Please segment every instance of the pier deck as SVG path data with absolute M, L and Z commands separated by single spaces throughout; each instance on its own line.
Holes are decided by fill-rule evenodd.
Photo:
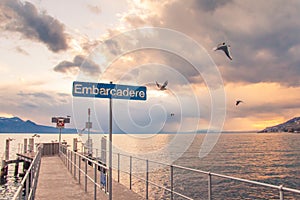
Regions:
M 35 199 L 38 200 L 42 200 L 55 199 L 59 200 L 61 199 L 66 200 L 70 199 L 75 200 L 85 200 L 94 199 L 94 195 L 93 190 L 94 186 L 88 180 L 88 191 L 85 193 L 83 184 L 79 184 L 78 181 L 73 178 L 72 174 L 68 171 L 66 167 L 58 156 L 52 156 L 50 157 L 42 157 L 42 161 L 36 194 Z M 143 199 L 142 197 L 130 190 L 124 186 L 116 182 L 113 182 L 113 200 L 121 200 L 128 199 L 132 200 L 139 199 Z M 101 190 L 97 187 L 97 199 L 108 199 L 108 195 L 107 195 Z M 82 181 L 83 183 L 83 176 Z

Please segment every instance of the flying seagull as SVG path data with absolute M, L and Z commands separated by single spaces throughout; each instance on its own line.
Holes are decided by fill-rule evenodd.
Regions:
M 230 45 L 227 45 L 224 41 L 222 44 L 221 42 L 218 46 L 213 49 L 215 51 L 220 50 L 224 51 L 224 52 L 229 59 L 232 60 L 232 57 L 229 50 L 230 49 Z
M 159 90 L 166 90 L 166 87 L 168 83 L 168 81 L 165 81 L 163 85 L 160 85 L 160 84 L 156 82 L 156 84 Z
M 40 137 L 40 135 L 36 134 L 35 134 L 31 137 Z
M 172 113 L 169 115 L 173 116 L 176 114 Z
M 241 103 L 243 103 L 243 101 L 239 100 L 237 100 L 235 105 L 237 106 L 238 105 Z

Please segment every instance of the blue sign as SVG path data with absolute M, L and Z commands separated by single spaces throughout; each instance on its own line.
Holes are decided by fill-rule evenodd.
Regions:
M 102 186 L 106 187 L 106 174 L 101 171 L 101 173 L 100 180 L 102 181 L 100 181 Z
M 73 88 L 72 92 L 73 96 L 80 97 L 104 98 L 122 99 L 133 100 L 146 100 L 147 97 L 146 92 L 147 88 L 144 86 L 134 86 L 124 85 L 114 84 L 98 83 L 84 82 L 80 82 L 74 81 L 73 84 Z

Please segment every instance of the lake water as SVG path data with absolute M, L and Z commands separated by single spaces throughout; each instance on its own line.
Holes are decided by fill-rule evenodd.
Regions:
M 202 170 L 271 184 L 278 185 L 282 184 L 286 187 L 300 189 L 300 134 L 284 133 L 254 133 L 230 134 L 221 134 L 218 141 L 210 153 L 205 157 L 200 159 L 198 155 L 201 144 L 205 135 L 201 134 L 196 136 L 188 149 L 181 153 L 182 148 L 168 148 L 170 154 L 181 155 L 173 164 Z M 169 134 L 162 134 L 160 135 L 144 135 L 142 136 L 114 135 L 113 140 L 115 145 L 125 152 L 140 155 L 152 152 L 151 158 L 162 163 L 166 163 L 166 151 L 159 151 L 165 146 L 176 136 Z M 212 181 L 213 189 L 213 199 L 279 199 L 277 190 L 226 180 L 221 178 L 213 177 Z M 174 190 L 195 199 L 207 199 L 207 176 L 185 170 L 174 168 Z M 150 163 L 149 168 L 149 179 L 154 183 L 169 187 L 170 183 L 170 171 L 169 167 L 163 165 L 159 166 Z M 5 140 L 9 137 L 16 139 L 11 142 L 11 160 L 18 150 L 18 143 L 23 143 L 24 138 L 29 138 L 34 134 L 0 134 L 0 156 L 4 151 Z M 7 184 L 3 185 L 0 189 L 0 199 L 9 199 L 17 184 L 13 176 L 13 168 L 11 168 L 9 180 Z M 150 199 L 167 199 L 171 197 L 169 193 L 154 186 L 150 185 L 149 188 Z M 134 178 L 132 186 L 133 190 L 143 195 L 145 194 L 145 182 Z M 58 134 L 41 134 L 40 138 L 35 139 L 35 142 L 47 142 L 58 140 Z M 100 148 L 100 139 L 102 135 L 96 135 L 92 134 L 93 144 L 93 148 Z M 72 144 L 72 139 L 79 136 L 76 134 L 63 134 L 62 139 L 66 140 L 68 144 Z M 128 187 L 128 175 L 122 172 L 121 177 L 121 182 Z M 285 199 L 300 199 L 300 195 L 286 193 Z M 143 171 L 137 171 L 135 176 L 143 178 L 145 174 Z M 128 171 L 128 166 L 124 163 L 122 170 Z M 144 164 L 138 164 L 139 161 L 134 161 L 132 165 L 136 165 L 142 166 Z M 79 139 L 85 141 L 87 137 L 85 135 Z M 114 166 L 116 166 L 116 156 L 114 156 Z M 177 196 L 173 196 L 177 199 L 182 199 Z M 116 172 L 113 177 L 116 179 Z M 188 135 L 182 135 L 183 138 Z

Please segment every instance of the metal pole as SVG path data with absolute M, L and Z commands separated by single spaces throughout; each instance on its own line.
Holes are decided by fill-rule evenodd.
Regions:
M 29 178 L 28 176 L 26 180 L 25 193 L 25 199 L 28 199 L 29 191 Z
M 148 199 L 148 192 L 149 184 L 148 182 L 149 178 L 149 162 L 147 158 L 146 163 L 146 199 Z
M 97 198 L 96 193 L 97 195 L 97 166 L 95 162 L 94 164 L 94 200 L 98 199 Z
M 279 190 L 280 200 L 284 200 L 284 196 L 283 189 L 282 190 L 283 186 L 284 185 L 280 185 L 279 188 Z
M 67 162 L 67 168 L 69 171 L 69 151 L 67 149 L 67 156 L 66 154 Z
M 73 153 L 74 152 L 70 151 L 71 155 L 71 159 L 70 162 L 71 160 L 70 165 L 71 163 L 70 167 L 70 171 L 72 175 L 73 162 Z
M 59 128 L 60 132 L 59 133 L 59 145 L 61 142 L 61 128 Z
M 85 192 L 87 192 L 87 159 L 85 159 Z
M 119 156 L 117 156 L 118 168 L 118 184 L 120 181 L 120 153 L 116 154 Z
M 128 175 L 130 175 L 129 179 L 130 183 L 129 188 L 131 191 L 132 187 L 132 156 L 130 156 L 130 174 Z
M 173 165 L 171 165 L 170 168 L 170 184 L 171 196 L 171 200 L 173 200 Z
M 74 177 L 76 180 L 76 152 L 74 152 Z
M 78 172 L 78 183 L 80 184 L 81 179 L 80 181 L 81 177 L 81 159 L 82 161 L 80 154 L 79 156 L 78 159 L 79 157 L 78 163 L 79 161 L 78 165 L 79 163 Z
M 210 171 L 208 174 L 208 200 L 211 200 L 212 198 L 212 190 L 211 183 L 212 183 L 211 179 L 212 177 Z
M 88 108 L 88 153 L 90 156 L 91 152 L 91 148 L 90 133 L 90 108 Z
M 112 99 L 110 96 L 109 101 L 109 200 L 112 200 Z M 109 83 L 112 84 L 112 82 Z

